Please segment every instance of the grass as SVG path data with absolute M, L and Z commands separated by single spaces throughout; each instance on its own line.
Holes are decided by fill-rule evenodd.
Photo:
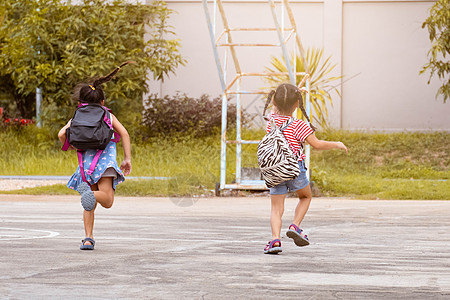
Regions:
M 325 194 L 329 196 L 348 196 L 363 199 L 403 199 L 418 200 L 416 199 L 430 200 L 443 199 L 450 200 L 449 183 L 445 181 L 421 179 L 423 180 L 402 179 L 398 178 L 394 179 L 385 179 L 374 176 L 370 176 L 357 174 L 358 175 L 337 175 L 327 176 L 327 182 L 325 187 L 321 187 Z
M 76 191 L 69 189 L 63 184 L 57 184 L 53 185 L 47 186 L 42 186 L 30 188 L 26 188 L 18 190 L 0 191 L 0 194 L 8 194 L 31 195 L 79 195 Z
M 342 196 L 369 199 L 450 199 L 449 167 L 450 163 L 450 133 L 441 132 L 427 133 L 397 133 L 391 134 L 337 131 L 317 132 L 318 138 L 326 140 L 340 140 L 349 147 L 349 155 L 337 150 L 325 151 L 312 151 L 311 162 L 313 179 L 323 194 L 327 196 Z M 219 178 L 220 152 L 220 138 L 216 136 L 195 139 L 189 136 L 179 136 L 167 138 L 152 139 L 146 142 L 133 143 L 132 150 L 133 176 L 147 176 L 170 177 L 170 180 L 127 180 L 117 188 L 117 195 L 140 196 L 172 196 L 210 194 Z M 4 142 L 0 144 L 0 175 L 71 175 L 77 166 L 77 159 L 74 152 L 62 152 L 55 136 L 47 131 L 31 127 L 20 131 L 9 130 L 0 132 L 0 137 Z M 63 185 L 55 185 L 0 193 L 43 194 L 77 194 Z M 242 167 L 257 167 L 256 152 L 256 145 L 242 145 Z M 230 144 L 227 148 L 227 182 L 232 182 L 235 171 L 235 146 Z M 242 136 L 246 139 L 260 139 L 264 133 L 260 131 L 245 131 Z M 118 158 L 123 157 L 120 145 L 118 151 Z
M 328 131 L 316 134 L 320 139 L 331 140 L 339 140 L 345 143 L 349 149 L 348 155 L 336 150 L 328 151 L 312 151 L 313 178 L 317 181 L 323 193 L 332 196 L 342 195 L 368 199 L 450 199 L 449 167 L 450 163 L 450 133 L 441 132 L 427 133 L 393 133 L 389 134 L 377 133 L 372 134 L 359 132 Z

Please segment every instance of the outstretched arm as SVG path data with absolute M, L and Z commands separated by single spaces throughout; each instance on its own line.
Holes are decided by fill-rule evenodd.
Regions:
M 131 146 L 129 134 L 125 128 L 114 115 L 111 114 L 113 119 L 113 129 L 121 136 L 123 149 L 124 151 L 124 157 L 123 161 L 120 166 L 120 168 L 124 173 L 124 175 L 129 175 L 131 172 Z
M 341 142 L 336 142 L 320 140 L 313 134 L 310 134 L 306 139 L 307 142 L 315 149 L 320 150 L 341 149 L 348 153 L 348 150 L 346 146 Z

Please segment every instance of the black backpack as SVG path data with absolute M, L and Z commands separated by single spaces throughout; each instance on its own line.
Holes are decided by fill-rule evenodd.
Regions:
M 111 114 L 107 108 L 98 104 L 81 103 L 77 108 L 71 121 L 70 127 L 66 129 L 66 141 L 62 149 L 63 151 L 67 151 L 70 145 L 76 148 L 77 152 L 81 175 L 84 182 L 87 182 L 83 166 L 83 159 L 82 155 L 85 150 L 92 149 L 96 149 L 97 152 L 89 168 L 86 172 L 89 176 L 92 174 L 98 161 L 99 157 L 110 141 L 117 142 L 120 140 L 120 136 L 113 131 Z M 114 133 L 115 138 L 111 139 Z
M 79 150 L 97 149 L 104 150 L 110 141 L 114 132 L 112 125 L 110 112 L 102 106 L 97 104 L 80 104 L 80 105 L 75 112 L 71 122 L 70 127 L 66 129 L 66 135 L 69 144 Z

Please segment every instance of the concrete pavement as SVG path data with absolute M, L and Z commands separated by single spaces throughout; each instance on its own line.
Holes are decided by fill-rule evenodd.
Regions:
M 270 203 L 268 198 L 147 198 L 117 197 L 113 208 L 108 210 L 101 208 L 97 209 L 95 227 L 96 251 L 79 251 L 80 241 L 83 237 L 82 209 L 77 196 L 36 196 L 0 195 L 0 299 L 252 299 L 275 298 L 286 299 L 450 299 L 450 201 L 382 201 L 315 198 L 302 226 L 310 237 L 312 245 L 302 248 L 296 247 L 283 233 L 281 255 L 263 255 L 264 244 L 270 239 L 269 213 Z M 289 226 L 297 200 L 292 198 L 286 200 L 284 227 Z

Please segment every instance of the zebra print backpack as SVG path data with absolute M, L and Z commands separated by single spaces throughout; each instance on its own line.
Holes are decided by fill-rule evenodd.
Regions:
M 301 172 L 298 163 L 298 159 L 292 152 L 283 132 L 295 119 L 288 120 L 280 127 L 276 126 L 273 117 L 271 122 L 271 131 L 265 135 L 258 145 L 257 150 L 257 156 L 260 170 L 266 185 L 269 188 L 273 187 L 283 182 L 297 178 Z

